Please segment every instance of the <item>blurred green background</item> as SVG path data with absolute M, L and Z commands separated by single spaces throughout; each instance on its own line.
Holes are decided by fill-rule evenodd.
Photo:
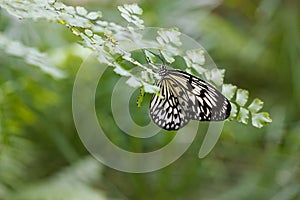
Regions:
M 226 68 L 225 83 L 232 83 L 250 91 L 250 98 L 258 97 L 265 102 L 264 110 L 270 113 L 273 123 L 266 127 L 259 129 L 233 122 L 226 122 L 222 135 L 212 152 L 205 159 L 198 159 L 197 154 L 204 135 L 200 132 L 190 148 L 182 157 L 171 165 L 158 171 L 144 174 L 132 174 L 120 172 L 104 166 L 91 157 L 81 142 L 74 126 L 71 107 L 72 89 L 75 76 L 84 58 L 83 50 L 76 46 L 78 39 L 66 28 L 61 25 L 42 21 L 18 20 L 7 14 L 4 10 L 0 10 L 0 29 L 3 34 L 28 46 L 34 47 L 50 55 L 54 63 L 67 74 L 66 78 L 58 79 L 51 77 L 38 68 L 28 65 L 23 59 L 11 56 L 0 49 L 0 199 L 142 199 L 214 199 L 218 200 L 247 199 L 268 199 L 277 200 L 300 199 L 300 75 L 300 0 L 211 0 L 172 0 L 124 1 L 90 0 L 83 1 L 65 0 L 66 4 L 83 6 L 90 10 L 102 10 L 105 20 L 119 22 L 120 18 L 116 6 L 125 3 L 137 2 L 144 10 L 143 18 L 146 26 L 165 27 L 179 27 L 180 31 L 194 38 L 205 47 L 219 68 Z M 103 120 L 107 119 L 107 127 L 115 131 L 114 139 L 126 148 L 139 151 L 141 147 L 137 141 L 124 137 L 112 123 L 112 116 L 107 107 L 110 103 L 108 95 L 111 87 L 119 77 L 108 70 L 104 79 L 107 86 L 96 96 L 103 101 L 95 106 L 104 112 Z M 149 148 L 159 146 L 161 141 L 154 141 L 148 144 Z M 134 108 L 132 112 L 136 119 L 143 115 Z M 200 128 L 204 133 L 207 126 L 204 122 Z M 142 109 L 147 108 L 147 97 Z

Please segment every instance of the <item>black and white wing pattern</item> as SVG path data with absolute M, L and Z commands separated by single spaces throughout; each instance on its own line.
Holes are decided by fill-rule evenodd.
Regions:
M 150 105 L 150 115 L 155 124 L 164 129 L 169 130 L 178 130 L 187 124 L 190 120 L 209 121 L 222 121 L 228 118 L 230 114 L 231 108 L 230 102 L 214 87 L 208 83 L 192 75 L 182 71 L 176 70 L 168 70 L 164 67 L 160 72 L 162 78 L 157 85 L 160 89 L 160 95 L 164 98 L 162 98 L 155 94 L 153 96 Z
M 190 119 L 186 109 L 184 109 L 185 103 L 187 106 L 188 98 L 180 94 L 185 93 L 184 88 L 178 86 L 174 80 L 168 79 L 163 79 L 159 81 L 157 85 L 160 89 L 160 94 L 163 98 L 163 99 L 159 96 L 155 94 L 153 96 L 150 105 L 150 114 L 153 121 L 160 127 L 167 130 L 177 130 L 182 127 L 186 125 Z

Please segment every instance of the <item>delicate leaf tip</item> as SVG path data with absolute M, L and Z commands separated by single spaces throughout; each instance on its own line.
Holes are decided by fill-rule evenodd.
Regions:
M 249 111 L 253 113 L 253 112 L 257 112 L 263 108 L 263 104 L 265 104 L 259 99 L 257 98 L 256 97 L 248 107 Z
M 205 63 L 205 59 L 204 52 L 202 49 L 197 49 L 195 50 L 190 50 L 186 51 L 186 56 L 183 56 L 184 59 L 188 67 L 188 68 L 192 68 L 198 72 L 200 74 L 202 74 L 208 70 L 202 67 Z
M 220 86 L 224 83 L 223 82 L 224 77 L 225 71 L 226 70 L 222 69 L 215 68 L 211 70 L 205 72 L 205 77 L 206 75 L 207 80 L 211 80 L 213 82 L 218 86 Z
M 126 82 L 128 85 L 135 88 L 135 87 L 139 87 L 143 85 L 136 79 L 136 78 L 132 76 L 132 77 L 129 78 Z
M 102 17 L 102 13 L 100 12 L 91 12 L 87 15 L 87 19 L 88 18 L 91 20 L 95 20 Z
M 160 78 L 158 74 L 153 71 L 159 67 L 147 67 L 133 58 L 131 54 L 120 47 L 120 43 L 128 40 L 142 43 L 144 38 L 135 28 L 139 29 L 144 28 L 144 21 L 138 17 L 144 12 L 137 4 L 126 4 L 122 6 L 118 6 L 121 15 L 130 25 L 124 27 L 114 22 L 99 20 L 102 16 L 102 12 L 88 12 L 84 7 L 76 6 L 78 7 L 68 6 L 55 0 L 41 1 L 26 1 L 11 0 L 5 1 L 4 8 L 11 14 L 22 19 L 42 19 L 63 24 L 71 30 L 74 35 L 81 37 L 83 46 L 87 47 L 95 52 L 99 62 L 115 67 L 113 71 L 122 76 L 128 77 L 127 84 L 131 87 L 142 87 L 144 92 L 151 93 L 155 93 L 161 98 L 165 98 L 159 94 L 159 88 L 153 84 L 156 78 Z M 272 120 L 266 112 L 257 113 L 263 108 L 263 102 L 257 98 L 247 105 L 249 93 L 247 90 L 239 89 L 235 85 L 227 84 L 223 84 L 225 70 L 221 69 L 208 69 L 204 68 L 207 53 L 203 49 L 199 48 L 186 51 L 183 57 L 187 66 L 186 71 L 191 74 L 197 73 L 205 75 L 207 79 L 211 81 L 218 86 L 222 85 L 222 94 L 231 101 L 231 111 L 229 119 L 238 121 L 247 125 L 250 116 L 252 121 L 252 126 L 260 128 L 272 122 Z M 32 65 L 39 66 L 43 71 L 56 77 L 60 78 L 65 76 L 63 72 L 54 66 L 48 64 L 45 60 L 47 60 L 45 55 L 35 49 L 29 48 L 17 43 L 12 42 L 0 35 L 0 48 L 5 49 L 6 52 L 12 55 L 23 57 L 25 61 Z M 178 29 L 159 29 L 153 39 L 146 42 L 151 42 L 152 47 L 160 50 L 165 60 L 169 63 L 175 62 L 174 56 L 181 55 L 182 36 Z M 138 75 L 134 74 L 115 61 L 115 56 L 120 57 L 121 61 L 128 61 L 133 65 L 141 68 L 145 70 Z M 146 51 L 146 55 L 153 64 L 157 61 L 157 57 Z M 27 12 L 26 7 L 31 6 L 31 12 Z M 139 106 L 142 100 L 138 98 Z M 17 1 L 18 6 L 15 5 Z
M 204 51 L 201 49 L 197 49 L 195 50 L 190 50 L 186 51 L 186 56 L 184 56 L 184 59 L 187 60 L 192 61 L 190 62 L 195 63 L 203 66 L 205 64 L 205 60 Z
M 237 90 L 237 86 L 230 84 L 223 84 L 222 87 L 222 93 L 227 99 L 231 100 L 235 94 L 236 90 Z
M 246 108 L 241 107 L 238 114 L 237 119 L 239 122 L 246 124 L 248 124 L 249 116 L 249 110 L 245 109 Z
M 88 12 L 84 7 L 78 6 L 76 7 L 76 11 L 79 15 L 83 16 L 86 16 Z
M 122 76 L 130 76 L 130 73 L 122 67 L 119 65 L 116 67 L 115 66 L 114 72 Z
M 244 106 L 248 100 L 249 92 L 246 90 L 242 89 L 238 89 L 236 95 L 236 103 L 241 106 Z
M 175 60 L 172 56 L 168 51 L 161 51 L 162 54 L 164 58 L 167 62 L 168 63 L 173 63 Z
M 168 30 L 163 29 L 159 31 L 158 30 L 158 34 L 157 41 L 161 44 L 166 44 L 171 43 L 176 45 L 177 46 L 181 46 L 182 44 L 181 40 L 180 42 L 180 37 L 181 33 L 176 29 L 166 29 Z
M 272 119 L 270 118 L 268 113 L 266 112 L 262 112 L 258 113 L 253 113 L 252 116 L 252 124 L 254 127 L 261 128 L 266 125 L 272 122 Z
M 236 104 L 235 104 L 231 102 L 231 110 L 229 118 L 229 120 L 232 120 L 236 118 L 237 116 L 237 112 L 238 112 Z
M 121 16 L 128 22 L 133 24 L 137 27 L 140 28 L 144 28 L 144 27 L 143 23 L 145 22 L 136 15 L 140 15 L 144 12 L 143 11 L 137 4 L 125 4 L 122 6 L 118 6 L 118 10 L 121 12 Z
M 155 93 L 159 91 L 159 88 L 157 86 L 149 84 L 145 82 L 143 82 L 143 84 L 145 92 L 150 93 Z

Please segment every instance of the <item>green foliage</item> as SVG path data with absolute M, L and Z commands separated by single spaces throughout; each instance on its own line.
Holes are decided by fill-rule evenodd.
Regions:
M 58 2 L 42 0 L 19 1 L 11 0 L 0 0 L 0 45 L 0 199 L 64 199 L 150 199 L 299 199 L 300 103 L 299 61 L 300 49 L 300 22 L 299 1 L 268 0 L 252 1 L 199 1 L 159 0 L 139 2 L 144 11 L 135 5 L 128 5 L 118 7 L 125 22 L 118 18 L 119 14 L 113 1 L 104 3 L 91 3 L 69 6 Z M 81 62 L 92 51 L 96 53 L 98 60 L 113 66 L 116 72 L 128 77 L 127 83 L 132 87 L 145 89 L 148 93 L 158 91 L 153 82 L 156 78 L 155 70 L 149 70 L 146 75 L 136 74 L 121 63 L 126 61 L 144 71 L 148 70 L 142 61 L 130 53 L 117 48 L 119 42 L 125 39 L 138 40 L 140 36 L 137 30 L 145 25 L 164 27 L 179 27 L 181 31 L 187 33 L 201 43 L 222 69 L 211 70 L 205 67 L 207 63 L 206 54 L 202 49 L 179 52 L 178 31 L 173 29 L 168 30 L 164 29 L 154 43 L 154 49 L 160 49 L 164 57 L 175 67 L 185 66 L 181 69 L 199 75 L 222 89 L 222 93 L 230 99 L 233 108 L 230 118 L 240 123 L 226 123 L 221 138 L 209 156 L 202 160 L 196 157 L 205 131 L 207 127 L 205 123 L 200 125 L 198 136 L 192 146 L 184 156 L 170 166 L 156 172 L 145 174 L 127 174 L 98 166 L 92 159 L 82 159 L 87 153 L 80 141 L 73 124 L 71 109 L 71 92 L 75 74 Z M 101 120 L 112 133 L 111 137 L 121 145 L 137 152 L 143 148 L 137 140 L 128 137 L 115 127 L 109 108 L 110 100 L 107 96 L 110 87 L 120 77 L 110 73 L 101 89 L 100 103 L 96 103 L 96 108 L 103 111 Z M 240 125 L 249 122 L 258 128 L 271 122 L 267 113 L 261 112 L 263 104 L 272 115 L 272 123 L 261 129 Z M 154 149 L 162 143 L 162 136 L 146 143 L 148 149 Z M 136 119 L 149 120 L 146 112 L 139 112 L 142 108 L 137 108 L 134 114 Z M 149 95 L 145 93 L 141 107 L 146 106 Z M 175 55 L 184 58 L 180 62 Z M 136 105 L 136 99 L 132 100 L 132 105 Z M 265 100 L 265 105 L 260 99 Z
M 83 199 L 92 200 L 97 199 L 101 200 L 106 199 L 104 194 L 100 192 L 93 189 L 93 185 L 95 181 L 101 179 L 101 165 L 95 160 L 89 157 L 88 157 L 79 161 L 70 167 L 62 170 L 56 174 L 53 175 L 49 178 L 39 182 L 32 184 L 26 186 L 19 191 L 18 194 L 14 194 L 8 197 L 8 198 L 13 200 L 22 199 L 40 200 L 45 198 L 50 199 L 66 199 L 79 200 Z
M 0 33 L 0 48 L 6 52 L 7 54 L 22 58 L 23 58 L 25 62 L 31 65 L 38 67 L 44 72 L 56 78 L 62 78 L 66 76 L 64 72 L 53 65 L 47 55 L 37 50 L 36 48 L 28 47 L 17 41 L 13 41 L 4 35 Z
M 51 12 L 52 19 L 41 14 L 39 18 L 44 18 L 48 20 L 57 21 L 70 28 L 74 34 L 80 36 L 83 40 L 85 46 L 91 49 L 95 52 L 99 62 L 107 64 L 114 67 L 114 71 L 121 76 L 129 77 L 127 84 L 133 87 L 138 87 L 142 86 L 146 92 L 155 93 L 159 89 L 154 85 L 150 85 L 155 82 L 152 75 L 155 74 L 152 70 L 146 67 L 131 56 L 131 52 L 126 51 L 118 44 L 124 41 L 133 39 L 137 43 L 141 43 L 146 42 L 140 34 L 134 28 L 142 29 L 144 22 L 137 16 L 143 13 L 142 9 L 136 4 L 120 6 L 118 8 L 122 16 L 126 21 L 134 26 L 129 25 L 123 27 L 114 23 L 105 21 L 101 19 L 102 15 L 98 12 L 88 12 L 84 7 L 75 7 L 67 6 L 59 2 L 53 2 L 49 3 L 45 2 L 38 5 L 41 8 L 47 8 L 47 12 Z M 176 60 L 173 57 L 180 54 L 180 47 L 182 43 L 180 40 L 180 32 L 176 29 L 165 30 L 161 29 L 157 33 L 156 41 L 150 41 L 153 47 L 161 50 L 161 54 L 168 63 L 172 63 Z M 193 68 L 200 75 L 204 73 L 206 78 L 219 86 L 223 84 L 225 70 L 213 69 L 209 70 L 204 68 L 205 60 L 204 51 L 200 49 L 195 50 L 187 50 L 183 56 L 189 69 Z M 236 120 L 247 125 L 250 111 L 243 107 L 249 98 L 246 90 L 237 89 L 236 100 L 238 106 L 234 104 L 232 112 L 234 117 L 236 112 L 235 108 L 239 109 Z M 124 60 L 129 62 L 138 67 L 145 69 L 148 74 L 149 80 L 144 79 L 142 75 L 136 75 L 115 61 L 114 57 L 120 57 Z M 268 113 L 264 113 L 256 114 L 256 112 L 251 112 L 253 117 L 252 120 L 254 126 L 260 128 L 271 122 Z M 9 5 L 6 5 L 6 9 L 10 10 L 10 13 L 20 17 L 33 18 L 29 13 L 21 13 L 16 10 L 9 9 Z M 235 117 L 230 118 L 235 120 Z M 11 8 L 13 3 L 12 1 Z
M 241 89 L 237 89 L 237 86 L 236 86 L 229 84 L 224 84 L 222 88 L 223 93 L 229 100 L 233 101 L 232 99 L 235 95 L 236 97 L 235 101 L 236 103 L 237 104 L 231 103 L 232 107 L 230 118 L 231 119 L 237 119 L 237 121 L 246 124 L 248 124 L 249 116 L 251 112 L 251 116 L 252 124 L 254 127 L 261 128 L 265 125 L 272 122 L 271 118 L 270 118 L 268 113 L 264 112 L 256 113 L 261 110 L 263 106 L 263 102 L 259 99 L 257 98 L 253 100 L 251 104 L 247 107 L 245 107 L 245 106 L 248 101 L 249 93 L 247 90 Z
M 145 92 L 143 88 L 141 86 L 140 91 L 140 95 L 137 100 L 137 106 L 140 107 L 142 102 L 145 95 Z

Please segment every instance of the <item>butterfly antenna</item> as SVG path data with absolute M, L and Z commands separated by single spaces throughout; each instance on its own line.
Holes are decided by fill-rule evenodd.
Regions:
M 163 62 L 163 65 L 166 65 L 166 61 L 163 56 L 161 50 L 159 50 L 160 56 L 157 57 Z
M 163 65 L 166 65 L 166 61 L 163 56 L 160 50 L 159 49 L 159 54 L 157 54 L 149 50 L 145 49 L 143 49 L 143 51 L 147 60 L 150 59 L 146 56 L 145 51 L 151 52 L 150 53 L 152 54 L 158 58 L 158 59 L 162 61 Z
M 161 65 L 156 64 L 152 62 L 150 58 L 147 56 L 145 52 L 148 51 L 149 52 L 160 59 L 161 61 L 161 59 L 158 55 L 154 53 L 149 50 L 145 49 L 143 49 L 143 52 L 145 56 L 146 60 L 150 66 L 151 66 L 156 69 L 161 68 Z

